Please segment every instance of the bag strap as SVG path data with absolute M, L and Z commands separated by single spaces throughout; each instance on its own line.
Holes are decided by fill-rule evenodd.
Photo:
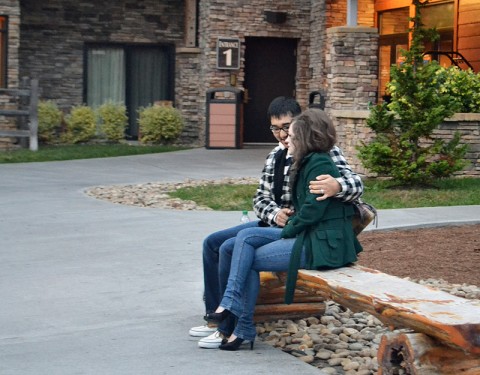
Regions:
M 300 266 L 301 256 L 304 242 L 305 232 L 302 232 L 297 238 L 294 244 L 293 250 L 291 254 L 290 259 L 287 276 L 287 280 L 285 286 L 285 303 L 290 305 L 293 301 L 294 294 L 298 273 Z

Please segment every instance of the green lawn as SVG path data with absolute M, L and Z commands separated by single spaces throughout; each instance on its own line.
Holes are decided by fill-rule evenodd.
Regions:
M 12 163 L 35 162 L 54 161 L 97 158 L 123 156 L 168 152 L 186 149 L 189 147 L 167 146 L 145 146 L 122 144 L 97 144 L 89 145 L 47 146 L 41 146 L 38 151 L 34 152 L 27 149 L 20 149 L 12 151 L 0 151 L 0 163 Z
M 378 209 L 409 208 L 420 207 L 471 205 L 480 205 L 480 179 L 470 178 L 453 178 L 437 181 L 434 186 L 427 188 L 419 188 L 415 189 L 396 187 L 390 182 L 371 179 L 364 181 L 365 187 L 363 199 Z M 187 200 L 192 200 L 202 205 L 207 206 L 215 210 L 234 210 L 238 211 L 252 209 L 252 198 L 256 189 L 257 185 L 208 185 L 210 186 L 183 188 L 171 193 L 171 196 Z

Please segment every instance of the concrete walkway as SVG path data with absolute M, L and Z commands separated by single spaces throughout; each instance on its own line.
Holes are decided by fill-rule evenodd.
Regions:
M 253 351 L 228 352 L 198 349 L 196 340 L 188 336 L 190 326 L 203 324 L 201 245 L 203 238 L 211 231 L 238 224 L 239 212 L 186 212 L 115 205 L 86 196 L 83 191 L 90 186 L 152 182 L 173 182 L 188 179 L 216 179 L 226 177 L 258 177 L 269 147 L 238 150 L 212 150 L 198 149 L 162 154 L 46 163 L 0 164 L 0 375 L 143 374 L 322 374 L 318 370 L 285 353 L 258 342 Z M 480 206 L 455 207 L 380 211 L 379 229 L 480 222 Z

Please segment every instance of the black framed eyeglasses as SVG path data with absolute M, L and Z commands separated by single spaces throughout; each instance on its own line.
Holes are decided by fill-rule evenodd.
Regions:
M 283 130 L 284 132 L 288 134 L 289 126 L 290 128 L 291 123 L 285 123 L 280 127 L 274 126 L 272 125 L 269 127 L 272 132 L 276 134 Z

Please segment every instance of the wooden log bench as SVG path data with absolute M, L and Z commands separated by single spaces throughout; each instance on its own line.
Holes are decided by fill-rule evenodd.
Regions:
M 300 270 L 296 288 L 310 295 L 316 294 L 327 300 L 332 300 L 357 312 L 366 312 L 375 316 L 391 329 L 400 328 L 409 328 L 411 333 L 392 333 L 382 338 L 378 352 L 379 375 L 397 374 L 399 369 L 403 369 L 405 374 L 419 375 L 434 374 L 480 374 L 480 302 L 457 297 L 445 292 L 371 269 L 356 265 L 333 270 L 323 271 Z

